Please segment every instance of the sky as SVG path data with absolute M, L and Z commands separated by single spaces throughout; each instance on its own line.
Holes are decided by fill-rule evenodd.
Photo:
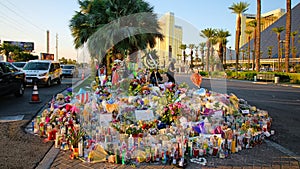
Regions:
M 50 53 L 56 54 L 56 45 L 58 50 L 58 58 L 62 57 L 74 59 L 78 59 L 80 63 L 88 60 L 86 51 L 81 49 L 75 50 L 73 43 L 73 38 L 69 26 L 69 22 L 75 13 L 75 11 L 79 11 L 79 6 L 77 0 L 0 0 L 0 40 L 3 41 L 7 40 L 11 41 L 34 42 L 35 47 L 34 54 L 38 55 L 46 52 L 46 31 L 49 30 L 50 34 Z M 198 44 L 205 40 L 198 35 L 200 31 L 207 28 L 214 28 L 228 30 L 231 35 L 228 39 L 228 46 L 234 46 L 236 19 L 236 15 L 231 12 L 228 8 L 234 3 L 241 2 L 241 0 L 185 0 L 144 0 L 154 7 L 154 12 L 160 16 L 167 12 L 173 12 L 176 19 L 175 24 L 183 27 L 183 43 L 190 44 Z M 261 0 L 262 8 L 261 12 L 264 13 L 280 8 L 286 9 L 285 0 Z M 242 0 L 250 4 L 249 8 L 245 13 L 256 14 L 256 0 Z M 292 8 L 300 2 L 300 0 L 292 0 Z

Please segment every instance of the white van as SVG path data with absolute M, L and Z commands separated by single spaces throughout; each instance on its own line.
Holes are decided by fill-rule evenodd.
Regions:
M 25 71 L 26 77 L 26 83 L 29 84 L 33 84 L 35 83 L 40 84 L 44 84 L 50 87 L 53 82 L 57 82 L 57 84 L 61 84 L 62 71 L 60 65 L 60 63 L 55 61 L 49 60 L 30 60 L 23 68 L 24 73 Z

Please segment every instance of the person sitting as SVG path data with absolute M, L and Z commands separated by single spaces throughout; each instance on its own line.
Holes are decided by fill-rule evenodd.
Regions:
M 163 80 L 163 79 L 160 73 L 159 74 L 159 69 L 154 69 L 151 74 L 150 76 L 150 80 L 151 84 L 158 86 L 158 83 Z

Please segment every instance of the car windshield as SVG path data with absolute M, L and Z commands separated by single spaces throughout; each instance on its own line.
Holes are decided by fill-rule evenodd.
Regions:
M 63 65 L 62 68 L 65 69 L 74 69 L 74 66 L 70 65 Z
M 49 66 L 49 63 L 39 62 L 29 62 L 28 65 L 27 63 L 23 69 L 24 70 L 48 70 Z
M 19 68 L 23 68 L 26 63 L 27 62 L 13 62 L 12 64 L 17 67 Z

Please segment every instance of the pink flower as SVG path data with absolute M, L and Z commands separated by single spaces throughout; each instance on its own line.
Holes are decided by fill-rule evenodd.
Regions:
M 173 111 L 171 111 L 171 114 L 174 115 L 176 113 Z

